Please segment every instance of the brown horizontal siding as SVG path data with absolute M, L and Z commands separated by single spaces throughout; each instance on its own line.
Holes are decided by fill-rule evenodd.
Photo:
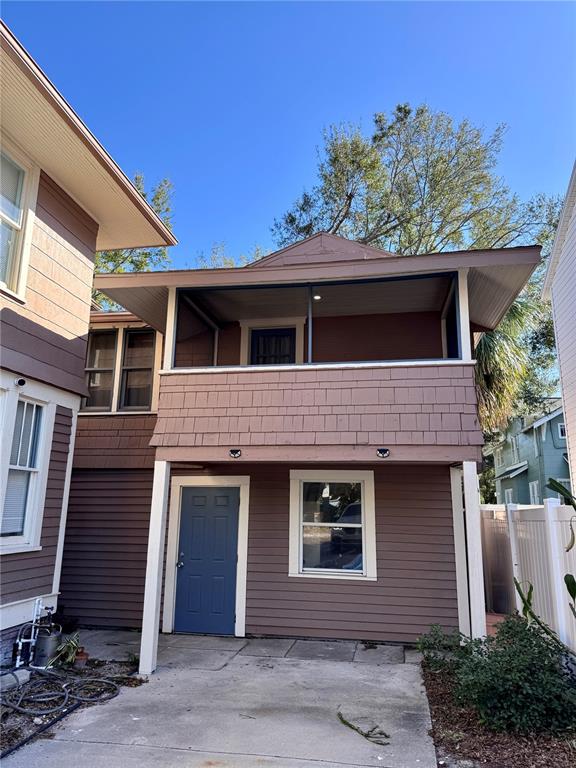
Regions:
M 4 297 L 0 298 L 0 308 L 2 327 L 0 352 L 3 367 L 58 387 L 80 393 L 84 392 L 84 363 L 92 284 L 93 263 L 98 224 L 42 171 L 40 178 L 30 251 L 26 290 L 26 303 L 22 305 Z
M 72 476 L 62 570 L 60 603 L 66 615 L 78 619 L 81 624 L 126 627 L 141 627 L 152 483 L 152 472 L 144 470 L 75 470 Z
M 7 554 L 0 557 L 0 566 L 2 589 L 2 604 L 23 600 L 52 592 L 57 547 L 64 494 L 66 470 L 72 426 L 72 411 L 57 405 L 49 465 L 40 544 L 42 551 Z
M 483 440 L 478 420 L 473 366 L 428 366 L 410 367 L 375 367 L 273 371 L 243 369 L 237 372 L 185 373 L 161 377 L 159 412 L 152 444 L 159 447 L 270 446 L 355 446 L 368 445 L 441 447 L 446 446 L 481 446 Z
M 408 312 L 403 314 L 357 315 L 337 317 L 315 317 L 313 321 L 313 361 L 317 363 L 392 360 L 412 360 L 442 358 L 442 343 L 440 314 L 436 312 Z
M 413 642 L 435 622 L 448 629 L 458 626 L 450 477 L 449 466 L 424 465 L 364 466 L 375 471 L 377 563 L 377 580 L 373 582 L 288 577 L 289 495 L 289 469 L 287 465 L 243 465 L 240 473 L 250 475 L 250 499 L 246 631 L 251 634 L 360 639 Z M 198 474 L 215 475 L 238 474 L 238 467 L 226 464 L 215 465 L 204 471 L 192 470 L 186 463 L 173 466 L 173 474 Z
M 74 469 L 153 469 L 155 450 L 150 444 L 157 415 L 106 415 L 92 416 L 87 415 L 79 415 L 74 456 Z

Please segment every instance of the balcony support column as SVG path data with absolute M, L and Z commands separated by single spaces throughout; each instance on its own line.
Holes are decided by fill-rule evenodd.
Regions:
M 458 322 L 459 342 L 460 358 L 464 361 L 472 361 L 472 355 L 469 310 L 468 281 L 468 268 L 459 268 L 458 273 Z
M 472 637 L 477 638 L 486 636 L 486 621 L 482 548 L 481 518 L 479 488 L 476 461 L 464 461 L 462 465 L 465 518 L 466 546 L 470 609 L 470 628 Z

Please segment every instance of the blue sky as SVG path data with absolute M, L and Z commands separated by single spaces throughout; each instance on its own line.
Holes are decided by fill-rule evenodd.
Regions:
M 229 255 L 236 256 L 257 246 L 273 249 L 270 225 L 314 179 L 317 149 L 323 128 L 334 122 L 358 122 L 369 131 L 374 111 L 391 111 L 398 102 L 423 103 L 492 130 L 501 121 L 509 126 L 498 172 L 523 199 L 539 192 L 564 195 L 576 151 L 576 4 L 551 2 L 475 3 L 355 3 L 19 2 L 3 1 L 3 18 L 128 175 L 141 170 L 150 184 L 167 175 L 174 184 L 174 228 L 181 244 L 171 251 L 174 267 L 195 266 L 198 252 L 208 253 L 212 244 L 223 242 Z

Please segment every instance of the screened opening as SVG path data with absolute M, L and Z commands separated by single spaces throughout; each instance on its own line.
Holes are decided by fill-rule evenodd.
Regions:
M 149 408 L 151 404 L 152 394 L 155 337 L 155 331 L 145 330 L 133 330 L 127 329 L 124 333 L 124 345 L 122 367 L 120 402 L 119 409 L 128 410 L 132 409 L 143 410 Z
M 86 381 L 89 394 L 83 401 L 83 409 L 110 410 L 112 403 L 114 372 L 117 334 L 115 330 L 91 331 L 89 338 L 86 371 Z

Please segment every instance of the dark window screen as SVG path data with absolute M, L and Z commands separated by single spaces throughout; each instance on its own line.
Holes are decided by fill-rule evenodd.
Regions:
M 254 365 L 290 364 L 295 363 L 295 349 L 296 333 L 294 328 L 275 328 L 271 329 L 255 329 L 251 330 L 250 363 Z

